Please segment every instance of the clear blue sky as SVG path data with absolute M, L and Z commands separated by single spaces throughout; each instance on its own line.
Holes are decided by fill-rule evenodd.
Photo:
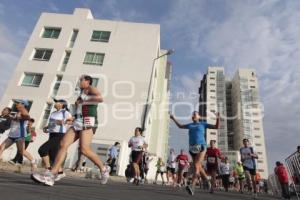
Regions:
M 256 69 L 259 76 L 261 99 L 265 107 L 264 126 L 270 168 L 277 159 L 282 159 L 294 151 L 299 143 L 299 129 L 297 125 L 299 119 L 300 107 L 299 100 L 300 76 L 300 28 L 299 24 L 300 18 L 300 1 L 294 0 L 285 1 L 275 0 L 180 0 L 81 0 L 77 1 L 63 0 L 33 0 L 29 1 L 1 0 L 0 5 L 0 97 L 4 90 L 6 82 L 10 77 L 14 69 L 37 20 L 42 12 L 53 12 L 72 13 L 75 7 L 86 7 L 91 9 L 95 18 L 140 22 L 161 23 L 161 41 L 163 49 L 174 48 L 177 52 L 169 58 L 173 64 L 173 76 L 172 89 L 173 93 L 184 92 L 187 96 L 191 92 L 197 92 L 202 74 L 206 72 L 208 66 L 224 66 L 227 74 L 232 75 L 238 67 L 250 67 Z M 179 147 L 185 147 L 187 139 L 185 134 L 171 127 L 172 132 L 170 143 Z M 184 101 L 196 102 L 197 98 L 186 97 Z M 173 99 L 174 102 L 181 99 Z

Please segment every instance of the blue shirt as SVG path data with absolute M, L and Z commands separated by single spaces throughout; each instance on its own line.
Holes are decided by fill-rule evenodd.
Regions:
M 184 129 L 189 129 L 189 145 L 206 145 L 206 141 L 205 137 L 206 129 L 209 128 L 214 128 L 214 125 L 211 125 L 206 122 L 202 121 L 200 122 L 195 122 L 185 125 Z
M 109 150 L 109 156 L 112 158 L 117 158 L 119 153 L 118 148 L 116 146 L 112 146 Z

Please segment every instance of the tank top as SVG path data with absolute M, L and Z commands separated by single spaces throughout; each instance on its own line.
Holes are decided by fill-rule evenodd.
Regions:
M 85 104 L 79 103 L 76 108 L 76 112 L 75 116 L 76 120 L 82 120 L 83 124 L 86 126 L 94 127 L 95 126 L 98 124 L 98 119 L 97 112 L 98 104 L 93 103 L 89 104 Z M 82 90 L 78 98 L 79 99 L 85 99 L 87 95 L 91 95 L 90 93 L 86 95 L 87 94 L 84 94 L 83 90 Z

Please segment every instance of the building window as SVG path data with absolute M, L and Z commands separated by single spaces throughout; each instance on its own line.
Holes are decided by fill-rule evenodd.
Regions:
M 18 99 L 12 99 L 11 103 L 12 101 L 11 105 L 12 113 L 17 113 L 18 111 L 16 107 L 16 104 L 13 102 Z M 27 100 L 29 103 L 29 107 L 28 105 L 27 109 L 29 112 L 31 108 L 33 102 L 28 100 Z
M 259 143 L 256 143 L 255 146 L 263 146 Z
M 87 52 L 85 56 L 84 63 L 84 64 L 97 65 L 103 65 L 103 62 L 105 54 L 101 53 L 99 53 Z
M 211 71 L 208 73 L 212 74 L 215 74 L 215 71 Z
M 210 77 L 211 80 L 215 80 L 215 77 Z
M 216 132 L 211 132 L 211 135 L 216 135 Z
M 72 33 L 70 41 L 68 47 L 73 48 L 74 45 L 77 38 L 78 34 L 79 31 L 75 29 L 74 29 Z
M 99 80 L 99 78 L 92 78 L 92 85 L 93 87 L 97 87 Z
M 259 131 L 261 129 L 259 128 L 254 128 L 254 130 Z
M 258 155 L 262 155 L 264 153 L 260 152 L 257 152 Z
M 56 39 L 58 38 L 61 31 L 61 28 L 55 28 L 45 27 L 42 35 L 43 38 L 49 38 Z
M 210 92 L 217 92 L 214 90 L 210 90 Z
M 264 170 L 262 169 L 258 169 L 259 172 L 264 172 Z
M 55 84 L 53 88 L 52 95 L 52 97 L 55 97 L 57 95 L 59 87 L 60 87 L 63 76 L 61 75 L 57 75 Z
M 254 89 L 256 87 L 254 86 L 250 86 L 250 88 Z
M 110 37 L 111 32 L 107 31 L 93 31 L 92 38 L 91 36 L 91 41 L 104 42 L 108 42 Z
M 263 163 L 263 161 L 262 160 L 258 160 L 258 163 Z
M 255 138 L 261 138 L 261 136 L 257 135 L 255 135 Z
M 43 75 L 41 74 L 29 73 L 25 73 L 22 82 L 21 86 L 39 87 L 40 84 L 43 77 Z
M 42 130 L 48 123 L 48 122 L 52 108 L 52 103 L 46 103 L 46 105 L 44 111 L 43 117 L 41 122 L 40 127 Z
M 65 53 L 65 57 L 64 58 L 61 66 L 60 71 L 64 72 L 66 69 L 67 64 L 68 64 L 71 53 L 70 51 L 66 51 Z
M 45 61 L 49 61 L 51 57 L 53 50 L 51 49 L 35 49 L 35 54 L 34 52 L 33 60 Z

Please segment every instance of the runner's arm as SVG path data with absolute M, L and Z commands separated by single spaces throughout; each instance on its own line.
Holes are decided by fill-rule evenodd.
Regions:
M 177 121 L 173 115 L 170 115 L 170 119 L 172 119 L 177 126 L 179 128 L 183 129 L 187 129 L 187 125 L 183 125 Z
M 103 98 L 101 94 L 98 90 L 97 88 L 93 87 L 90 88 L 90 94 L 92 94 L 88 96 L 87 99 L 84 99 L 84 102 L 88 102 L 92 103 L 90 102 L 97 103 L 101 103 L 103 102 Z
M 25 109 L 27 108 L 25 108 L 21 110 L 20 112 L 20 116 L 19 118 L 17 114 L 16 118 L 17 116 L 17 120 L 18 118 L 24 120 L 30 120 L 30 116 L 27 110 Z
M 209 124 L 208 123 L 206 128 L 211 129 L 219 129 L 220 114 L 218 113 L 215 115 L 217 116 L 216 123 L 215 125 Z

